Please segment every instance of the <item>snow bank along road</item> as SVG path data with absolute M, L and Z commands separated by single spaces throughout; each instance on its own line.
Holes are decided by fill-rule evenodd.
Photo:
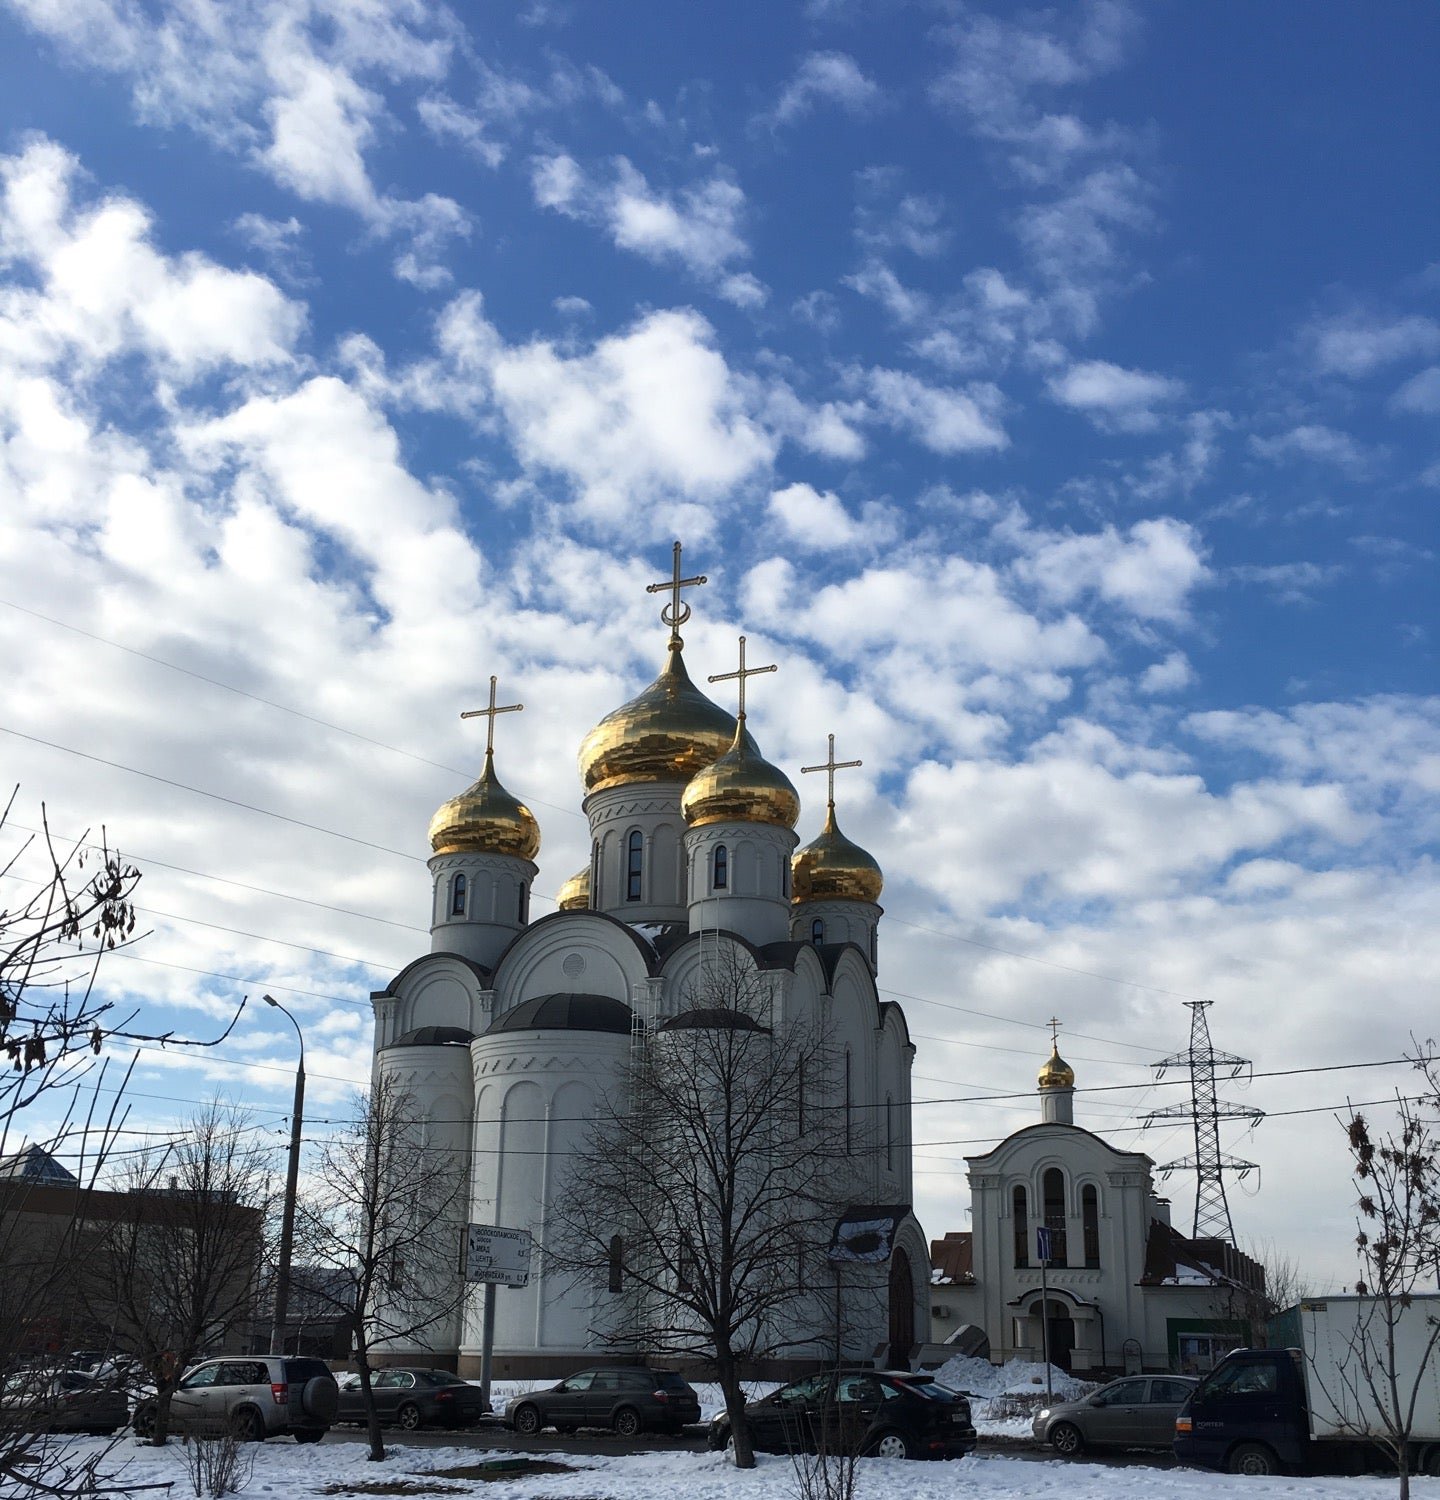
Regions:
M 286 1440 L 250 1446 L 255 1468 L 245 1492 L 246 1500 L 313 1500 L 317 1496 L 367 1496 L 403 1483 L 405 1496 L 471 1496 L 482 1500 L 676 1500 L 793 1500 L 793 1473 L 787 1459 L 762 1454 L 755 1471 L 737 1471 L 718 1453 L 684 1451 L 648 1452 L 622 1456 L 547 1456 L 567 1465 L 567 1471 L 484 1481 L 455 1478 L 444 1471 L 472 1466 L 484 1456 L 473 1448 L 417 1448 L 406 1441 L 390 1444 L 386 1463 L 369 1464 L 362 1446 L 345 1443 L 300 1448 Z M 1396 1486 L 1393 1477 L 1245 1479 L 1186 1469 L 1117 1468 L 1059 1460 L 1041 1462 L 979 1454 L 951 1462 L 861 1461 L 856 1500 L 1117 1500 L 1229 1500 L 1293 1500 L 1389 1500 Z M 191 1491 L 179 1446 L 158 1450 L 140 1446 L 127 1436 L 114 1444 L 105 1465 L 124 1485 L 171 1484 L 170 1500 L 188 1500 Z M 1440 1479 L 1413 1480 L 1414 1500 L 1440 1500 Z M 98 1452 L 107 1445 L 101 1440 L 77 1439 L 76 1450 Z

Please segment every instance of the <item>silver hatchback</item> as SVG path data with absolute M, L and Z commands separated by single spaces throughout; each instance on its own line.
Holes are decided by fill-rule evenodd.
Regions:
M 1173 1440 L 1176 1414 L 1198 1383 L 1193 1377 L 1165 1375 L 1125 1377 L 1080 1400 L 1054 1404 L 1039 1411 L 1033 1421 L 1033 1435 L 1066 1457 L 1075 1456 L 1090 1447 L 1145 1447 L 1169 1449 Z
M 226 1428 L 244 1440 L 262 1441 L 268 1437 L 290 1434 L 300 1443 L 319 1442 L 335 1419 L 339 1388 L 327 1365 L 317 1359 L 267 1355 L 207 1360 L 187 1371 L 171 1400 L 171 1422 L 179 1429 Z M 155 1407 L 150 1401 L 137 1409 L 133 1427 L 142 1438 L 154 1431 Z

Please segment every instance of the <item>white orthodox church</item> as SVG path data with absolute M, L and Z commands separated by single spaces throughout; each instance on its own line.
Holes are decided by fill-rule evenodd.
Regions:
M 881 1227 L 862 1268 L 846 1267 L 855 1292 L 836 1313 L 837 1291 L 797 1294 L 791 1357 L 833 1357 L 837 1336 L 846 1357 L 869 1359 L 887 1345 L 897 1359 L 929 1337 L 929 1247 L 911 1212 L 911 1043 L 901 1007 L 880 1000 L 876 985 L 882 873 L 873 858 L 842 835 L 835 818 L 833 739 L 827 769 L 830 795 L 821 834 L 797 850 L 798 794 L 784 772 L 765 761 L 744 723 L 744 683 L 756 670 L 740 666 L 738 719 L 702 693 L 687 674 L 679 628 L 691 611 L 681 600 L 681 579 L 678 543 L 663 618 L 671 630 L 664 666 L 654 682 L 591 729 L 580 745 L 579 768 L 591 838 L 590 863 L 562 886 L 558 911 L 532 919 L 530 897 L 542 835 L 531 811 L 499 783 L 494 762 L 494 678 L 484 768 L 475 784 L 441 806 L 431 824 L 431 948 L 374 995 L 376 1076 L 394 1078 L 423 1108 L 428 1140 L 470 1158 L 470 1222 L 527 1229 L 542 1248 L 564 1158 L 584 1141 L 599 1100 L 621 1087 L 630 1057 L 669 1026 L 705 1024 L 688 1008 L 704 953 L 726 944 L 734 961 L 763 978 L 777 1024 L 795 1020 L 830 1038 L 842 1063 L 844 1098 L 827 1118 L 876 1121 L 881 1144 L 855 1156 L 850 1204 L 840 1221 Z M 528 1287 L 500 1289 L 495 1295 L 495 1375 L 565 1373 L 594 1358 L 606 1291 L 549 1278 L 539 1254 Z M 472 1294 L 458 1313 L 427 1331 L 425 1346 L 386 1353 L 479 1372 L 482 1298 Z

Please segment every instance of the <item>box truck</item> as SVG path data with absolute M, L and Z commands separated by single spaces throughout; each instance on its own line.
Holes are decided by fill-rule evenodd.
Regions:
M 1181 1461 L 1244 1474 L 1351 1472 L 1392 1460 L 1378 1440 L 1394 1429 L 1395 1399 L 1389 1384 L 1384 1303 L 1374 1297 L 1338 1296 L 1304 1301 L 1277 1317 L 1271 1329 L 1287 1347 L 1237 1350 L 1229 1355 L 1202 1381 L 1177 1417 L 1174 1452 Z M 1408 1451 L 1411 1472 L 1440 1476 L 1440 1294 L 1418 1294 L 1397 1313 L 1394 1332 L 1394 1363 L 1401 1414 L 1413 1403 Z

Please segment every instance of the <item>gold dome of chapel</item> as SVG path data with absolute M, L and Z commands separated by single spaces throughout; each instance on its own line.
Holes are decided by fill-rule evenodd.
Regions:
M 430 821 L 429 838 L 434 854 L 481 853 L 510 856 L 530 860 L 538 853 L 541 841 L 539 825 L 530 810 L 503 787 L 494 772 L 493 752 L 488 749 L 481 777 L 464 792 L 443 804 Z
M 567 879 L 560 888 L 557 897 L 557 908 L 562 911 L 588 910 L 590 903 L 590 868 L 587 866 Z
M 1058 1043 L 1052 1043 L 1052 1053 L 1040 1070 L 1038 1076 L 1038 1086 L 1040 1090 L 1073 1089 L 1075 1082 L 1074 1070 L 1058 1054 Z
M 749 822 L 792 828 L 799 815 L 800 805 L 797 790 L 781 770 L 764 759 L 740 715 L 732 742 L 727 752 L 695 775 L 683 794 L 681 808 L 687 826 L 696 827 L 719 822 Z
M 630 701 L 610 713 L 586 735 L 579 752 L 579 769 L 586 794 L 624 785 L 687 781 L 730 749 L 736 726 L 736 719 L 697 689 L 686 672 L 679 637 L 671 636 L 666 665 L 656 680 Z
M 821 832 L 814 840 L 798 849 L 792 859 L 793 901 L 848 900 L 877 904 L 884 885 L 883 873 L 873 856 L 847 838 L 838 828 L 833 801 L 828 804 L 826 820 Z

